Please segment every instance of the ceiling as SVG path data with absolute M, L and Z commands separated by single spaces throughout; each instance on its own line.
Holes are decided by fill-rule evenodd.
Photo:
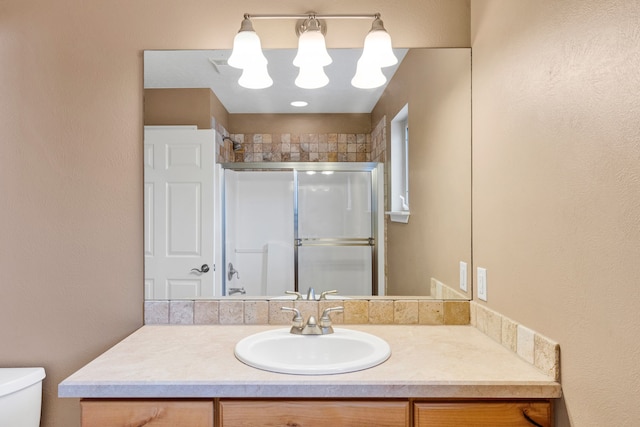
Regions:
M 263 51 L 268 60 L 268 69 L 274 83 L 270 88 L 256 90 L 243 88 L 237 84 L 241 70 L 228 66 L 226 60 L 231 55 L 231 50 L 150 50 L 144 52 L 144 88 L 211 88 L 228 111 L 233 114 L 242 113 L 370 113 L 387 85 L 374 89 L 359 89 L 352 86 L 350 82 L 355 72 L 357 61 L 361 54 L 361 49 L 328 49 L 333 63 L 325 67 L 325 71 L 330 80 L 329 85 L 319 89 L 300 89 L 294 83 L 298 70 L 292 63 L 296 49 L 272 49 Z M 407 49 L 393 49 L 399 61 L 395 66 L 384 68 L 383 72 L 389 81 L 407 52 Z M 291 101 L 306 101 L 309 105 L 301 108 L 291 106 Z

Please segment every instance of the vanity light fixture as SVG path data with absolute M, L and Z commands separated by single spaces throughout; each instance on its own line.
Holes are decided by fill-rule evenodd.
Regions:
M 298 50 L 292 64 L 300 69 L 298 76 L 295 81 L 296 86 L 307 89 L 314 89 L 326 86 L 329 80 L 324 71 L 324 66 L 331 64 L 332 60 L 327 51 L 322 27 L 316 16 L 311 16 L 296 27 L 296 32 L 298 35 Z
M 268 73 L 267 66 L 268 61 L 262 52 L 260 39 L 254 30 L 250 19 L 246 15 L 241 24 L 241 28 L 234 38 L 233 49 L 232 53 L 228 60 L 228 65 L 244 70 L 239 80 L 239 84 L 244 87 L 252 89 L 263 89 L 271 86 L 273 82 Z
M 358 88 L 368 89 L 378 87 L 386 83 L 386 78 L 380 69 L 396 64 L 398 60 L 393 53 L 391 40 L 378 13 L 371 15 L 319 15 L 312 12 L 304 15 L 255 15 L 245 14 L 239 31 L 234 40 L 232 53 L 227 65 L 244 70 L 238 83 L 242 86 L 253 89 L 259 89 L 271 86 L 273 82 L 268 73 L 267 60 L 262 52 L 260 40 L 252 25 L 251 19 L 297 19 L 296 32 L 298 36 L 298 50 L 292 64 L 300 69 L 294 84 L 302 88 L 313 89 L 325 86 L 329 80 L 323 68 L 333 62 L 327 51 L 324 37 L 326 26 L 323 20 L 330 19 L 373 19 L 372 27 L 365 39 L 362 55 L 358 62 L 352 85 Z

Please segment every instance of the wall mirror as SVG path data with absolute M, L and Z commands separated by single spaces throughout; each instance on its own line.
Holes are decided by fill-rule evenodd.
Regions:
M 304 295 L 336 289 L 340 295 L 353 298 L 377 295 L 446 299 L 471 299 L 471 49 L 395 49 L 400 63 L 384 71 L 388 82 L 378 89 L 354 89 L 350 83 L 360 51 L 356 49 L 329 49 L 334 64 L 325 68 L 331 83 L 322 89 L 297 89 L 293 83 L 298 69 L 291 65 L 295 49 L 266 50 L 273 87 L 259 90 L 244 89 L 236 83 L 242 72 L 227 65 L 228 50 L 144 51 L 145 158 L 145 299 L 247 298 L 272 297 L 293 298 L 284 291 L 297 291 Z M 401 204 L 392 190 L 397 188 L 392 156 L 405 158 Z M 405 151 L 398 155 L 391 147 L 404 141 Z M 292 106 L 292 101 L 306 101 L 305 107 Z

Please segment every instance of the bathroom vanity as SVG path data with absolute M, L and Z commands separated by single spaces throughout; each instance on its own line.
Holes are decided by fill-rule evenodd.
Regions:
M 59 397 L 81 398 L 82 427 L 115 426 L 218 426 L 377 426 L 552 426 L 553 400 L 561 396 L 560 384 L 471 326 L 348 325 L 347 328 L 371 333 L 387 341 L 391 347 L 392 355 L 386 362 L 366 370 L 336 375 L 295 375 L 274 373 L 249 367 L 236 359 L 233 350 L 239 340 L 249 335 L 283 326 L 251 325 L 165 326 L 143 327 L 59 384 Z

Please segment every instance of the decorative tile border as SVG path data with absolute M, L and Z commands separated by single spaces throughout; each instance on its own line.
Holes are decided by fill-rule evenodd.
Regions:
M 291 322 L 291 313 L 280 311 L 283 306 L 298 308 L 305 317 L 312 315 L 317 318 L 326 307 L 344 306 L 344 313 L 331 313 L 334 324 L 385 324 L 444 325 L 468 325 L 470 320 L 470 308 L 469 301 L 445 301 L 429 299 L 401 299 L 378 297 L 370 299 L 355 299 L 316 301 L 220 299 L 216 300 L 153 300 L 145 301 L 145 324 L 264 324 L 285 325 Z
M 472 300 L 470 306 L 470 323 L 479 330 L 546 374 L 559 381 L 560 377 L 560 349 L 559 344 L 540 334 Z
M 231 138 L 241 143 L 242 149 L 235 153 L 234 162 L 362 162 L 371 161 L 371 134 L 367 133 L 283 133 L 281 134 L 232 134 Z

